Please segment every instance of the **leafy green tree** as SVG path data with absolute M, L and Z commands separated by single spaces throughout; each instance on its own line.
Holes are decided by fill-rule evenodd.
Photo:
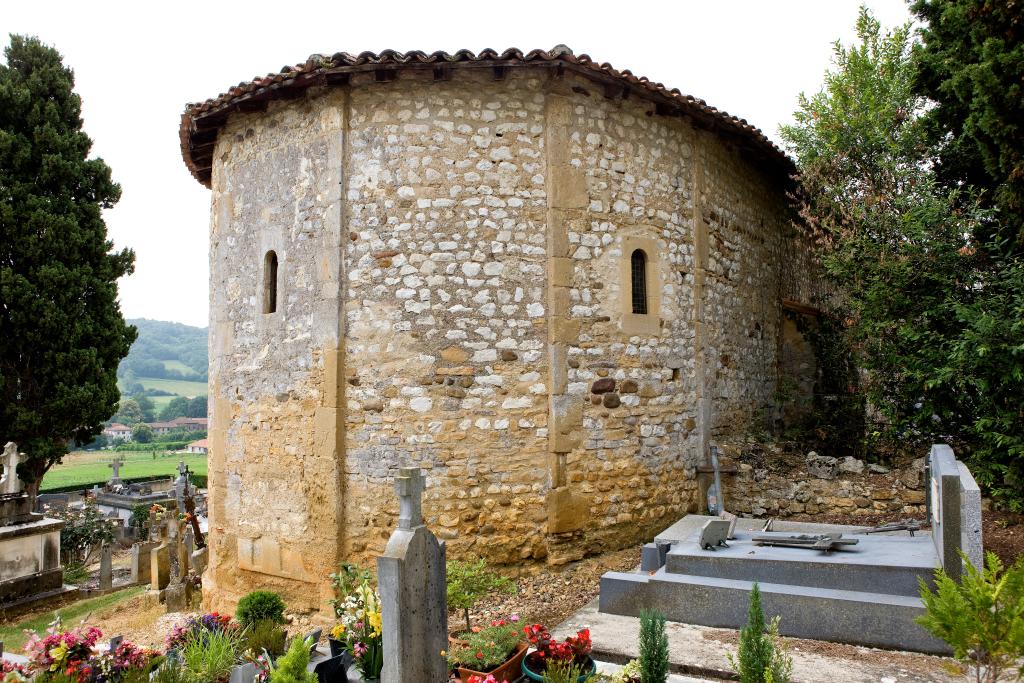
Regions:
M 945 184 L 955 186 L 963 183 L 988 191 L 983 201 L 999 209 L 999 221 L 992 226 L 1007 240 L 1016 240 L 1019 248 L 1024 248 L 1024 80 L 1024 25 L 1019 4 L 986 0 L 916 0 L 911 8 L 925 24 L 921 32 L 922 42 L 915 46 L 914 54 L 917 65 L 916 89 L 935 103 L 925 116 L 931 138 L 939 147 L 938 175 Z
M 0 65 L 0 280 L 0 320 L 0 432 L 5 440 L 16 441 L 28 457 L 18 470 L 33 494 L 46 471 L 67 453 L 70 440 L 82 445 L 101 432 L 103 422 L 115 412 L 119 398 L 115 371 L 136 335 L 122 318 L 117 298 L 117 278 L 132 272 L 134 256 L 130 249 L 113 253 L 101 212 L 118 201 L 121 188 L 111 180 L 110 168 L 99 158 L 88 158 L 92 142 L 82 129 L 80 97 L 73 92 L 74 78 L 57 51 L 34 38 L 12 35 L 5 51 L 6 65 Z
M 835 44 L 835 69 L 826 74 L 823 89 L 811 98 L 801 95 L 795 123 L 780 130 L 801 168 L 805 219 L 819 231 L 824 247 L 824 266 L 842 294 L 835 303 L 850 322 L 847 332 L 860 366 L 868 370 L 864 386 L 868 398 L 884 417 L 887 432 L 911 448 L 928 441 L 946 440 L 971 457 L 972 469 L 990 491 L 1012 505 L 1021 505 L 1024 477 L 1024 422 L 1019 418 L 1024 401 L 1024 267 L 989 228 L 992 214 L 979 205 L 970 187 L 945 188 L 933 172 L 939 149 L 931 143 L 924 120 L 928 102 L 914 90 L 915 74 L 909 24 L 883 34 L 879 23 L 862 7 L 857 23 L 858 44 L 848 47 Z
M 1017 667 L 1018 681 L 1024 672 L 1016 664 L 1024 660 L 1024 560 L 1019 560 L 1005 571 L 1002 563 L 993 552 L 986 555 L 986 565 L 981 571 L 965 560 L 966 574 L 958 584 L 940 569 L 936 571 L 935 591 L 919 578 L 921 597 L 927 612 L 916 620 L 919 624 L 952 647 L 956 658 L 974 667 L 977 682 L 994 683 L 1005 673 L 1009 674 Z
M 143 444 L 150 443 L 154 438 L 154 434 L 153 429 L 148 425 L 143 423 L 139 423 L 132 426 L 132 440 L 138 443 Z
M 141 411 L 143 422 L 150 422 L 154 420 L 155 414 L 155 406 L 152 400 L 147 396 L 143 395 L 139 395 L 135 397 L 135 399 Z
M 474 562 L 451 560 L 446 564 L 447 604 L 449 610 L 463 610 L 467 631 L 471 630 L 470 611 L 479 599 L 494 591 L 514 593 L 516 589 L 514 583 L 507 578 L 487 569 L 485 560 L 481 558 Z
M 189 399 L 186 417 L 201 418 L 206 418 L 208 415 L 208 401 L 206 395 L 202 395 Z
M 166 404 L 159 414 L 160 421 L 169 421 L 179 417 L 187 416 L 189 409 L 189 399 L 181 396 L 177 396 Z

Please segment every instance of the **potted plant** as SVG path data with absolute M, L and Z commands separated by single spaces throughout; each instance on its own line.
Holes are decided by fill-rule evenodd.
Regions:
M 383 660 L 381 609 L 380 599 L 368 580 L 364 579 L 348 596 L 334 605 L 341 623 L 332 630 L 332 634 L 338 642 L 344 642 L 345 649 L 351 654 L 356 668 L 364 681 L 379 681 Z
M 521 671 L 529 680 L 541 682 L 547 680 L 545 673 L 551 662 L 563 665 L 573 665 L 581 671 L 576 680 L 583 682 L 596 672 L 596 665 L 590 656 L 592 645 L 589 629 L 580 629 L 575 636 L 570 636 L 561 642 L 556 642 L 546 627 L 540 624 L 534 624 L 523 629 L 528 641 L 535 649 L 522 660 Z
M 515 585 L 511 580 L 487 569 L 485 560 L 480 559 L 475 562 L 449 561 L 446 567 L 447 605 L 449 611 L 462 611 L 465 619 L 465 628 L 467 632 L 471 630 L 470 611 L 481 598 L 496 590 L 511 593 L 515 593 Z
M 453 669 L 457 669 L 461 683 L 467 683 L 473 676 L 484 680 L 489 674 L 498 680 L 514 680 L 518 675 L 522 660 L 526 655 L 528 647 L 518 627 L 518 618 L 494 620 L 489 627 L 481 628 L 475 627 L 464 635 L 464 639 L 453 644 L 448 654 L 448 660 Z

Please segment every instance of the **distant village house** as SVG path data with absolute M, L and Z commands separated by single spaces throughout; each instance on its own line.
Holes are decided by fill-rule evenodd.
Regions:
M 202 439 L 191 442 L 186 449 L 188 453 L 207 454 L 208 452 L 208 439 Z

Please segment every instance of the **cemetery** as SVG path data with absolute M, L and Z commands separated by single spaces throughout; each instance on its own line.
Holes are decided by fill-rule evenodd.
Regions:
M 135 585 L 145 590 L 133 601 L 148 615 L 167 614 L 163 645 L 150 639 L 138 645 L 90 626 L 54 623 L 45 634 L 28 639 L 24 653 L 4 653 L 5 669 L 24 677 L 54 664 L 53 645 L 68 643 L 67 659 L 56 663 L 72 671 L 88 662 L 121 671 L 123 676 L 173 677 L 175 666 L 210 681 L 250 682 L 272 680 L 286 669 L 305 672 L 322 683 L 349 681 L 549 681 L 559 666 L 595 680 L 630 682 L 647 656 L 638 629 L 661 627 L 667 680 L 709 680 L 729 675 L 728 650 L 714 639 L 743 626 L 753 591 L 766 613 L 778 619 L 778 635 L 814 652 L 814 641 L 831 641 L 869 658 L 867 663 L 835 656 L 824 671 L 813 655 L 797 651 L 790 662 L 796 680 L 827 680 L 836 675 L 863 676 L 898 667 L 914 680 L 959 680 L 943 672 L 950 647 L 917 623 L 925 609 L 919 586 L 934 590 L 936 570 L 958 578 L 982 565 L 981 500 L 976 482 L 948 446 L 936 444 L 927 455 L 927 518 L 872 527 L 738 517 L 728 512 L 729 497 L 716 470 L 706 514 L 688 514 L 638 549 L 639 563 L 629 571 L 611 571 L 600 577 L 598 596 L 559 623 L 529 623 L 520 613 L 528 601 L 514 594 L 492 600 L 516 585 L 480 564 L 448 562 L 445 544 L 424 523 L 423 502 L 429 480 L 419 468 L 399 468 L 394 481 L 398 522 L 374 568 L 344 564 L 332 577 L 334 596 L 323 610 L 299 618 L 276 593 L 258 587 L 239 602 L 236 616 L 200 612 L 203 572 L 209 564 L 205 533 L 194 510 L 202 493 L 190 485 L 185 465 L 168 497 L 150 507 L 145 538 L 130 543 L 131 576 L 116 589 Z M 16 511 L 27 507 L 26 493 L 4 479 L 5 540 L 11 527 L 30 525 L 17 536 L 30 538 L 44 529 L 52 559 L 31 553 L 19 555 L 22 576 L 5 577 L 5 610 L 29 599 L 54 601 L 52 574 L 62 522 Z M 111 543 L 101 544 L 98 596 L 112 592 Z M 199 651 L 215 642 L 233 652 L 212 671 Z M 148 492 L 125 490 L 117 481 L 116 459 L 110 482 L 95 499 L 116 495 L 148 497 Z M 36 595 L 15 591 L 31 569 Z M 21 456 L 11 443 L 5 451 L 5 468 Z M 110 513 L 108 523 L 120 525 L 118 514 Z M 79 592 L 58 582 L 58 591 Z
M 996 683 L 1024 679 L 1024 267 L 1024 188 L 1016 110 L 1022 52 L 1016 8 L 973 0 L 917 0 L 911 22 L 885 33 L 867 5 L 858 10 L 854 47 L 836 41 L 821 93 L 805 97 L 776 137 L 695 97 L 568 48 L 317 54 L 183 107 L 173 148 L 208 202 L 208 311 L 207 346 L 183 350 L 155 341 L 144 359 L 122 364 L 140 331 L 122 314 L 119 288 L 135 270 L 135 252 L 108 239 L 104 221 L 123 191 L 82 129 L 82 101 L 60 53 L 37 38 L 12 33 L 0 74 L 0 188 L 4 189 L 0 376 L 0 683 L 839 683 Z M 184 368 L 208 380 L 207 395 L 182 400 L 189 415 L 209 410 L 208 437 L 158 461 L 97 440 L 104 420 L 126 416 L 107 436 L 148 442 L 155 427 L 207 426 L 206 416 L 136 424 L 154 406 L 141 369 L 168 377 Z M 142 91 L 132 117 L 178 95 L 146 91 L 172 59 L 149 61 L 145 79 L 129 76 L 132 59 L 119 59 L 116 76 Z M 88 448 L 89 477 L 44 484 L 75 448 Z M 688 40 L 658 54 L 652 25 L 648 63 L 670 69 Z M 220 33 L 201 43 L 206 69 L 215 74 Z M 213 26 L 214 2 L 196 17 Z

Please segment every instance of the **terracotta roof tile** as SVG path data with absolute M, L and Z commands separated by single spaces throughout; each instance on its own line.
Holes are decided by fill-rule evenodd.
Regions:
M 576 55 L 566 46 L 560 45 L 550 50 L 532 50 L 526 53 L 514 47 L 500 52 L 487 48 L 476 54 L 468 50 L 460 50 L 454 53 L 386 50 L 379 53 L 363 52 L 357 55 L 339 52 L 329 57 L 313 54 L 302 64 L 282 67 L 281 71 L 240 83 L 215 98 L 187 105 L 182 117 L 179 132 L 183 158 L 190 171 L 203 184 L 209 186 L 212 161 L 212 149 L 219 129 L 229 113 L 270 100 L 288 96 L 292 92 L 328 82 L 329 77 L 390 66 L 397 70 L 426 66 L 492 63 L 496 66 L 540 66 L 561 67 L 598 81 L 616 83 L 633 92 L 685 113 L 704 125 L 716 127 L 734 135 L 750 149 L 788 174 L 794 170 L 792 163 L 760 130 L 747 122 L 709 105 L 704 101 L 625 70 L 618 70 L 608 63 L 598 63 L 586 54 Z

